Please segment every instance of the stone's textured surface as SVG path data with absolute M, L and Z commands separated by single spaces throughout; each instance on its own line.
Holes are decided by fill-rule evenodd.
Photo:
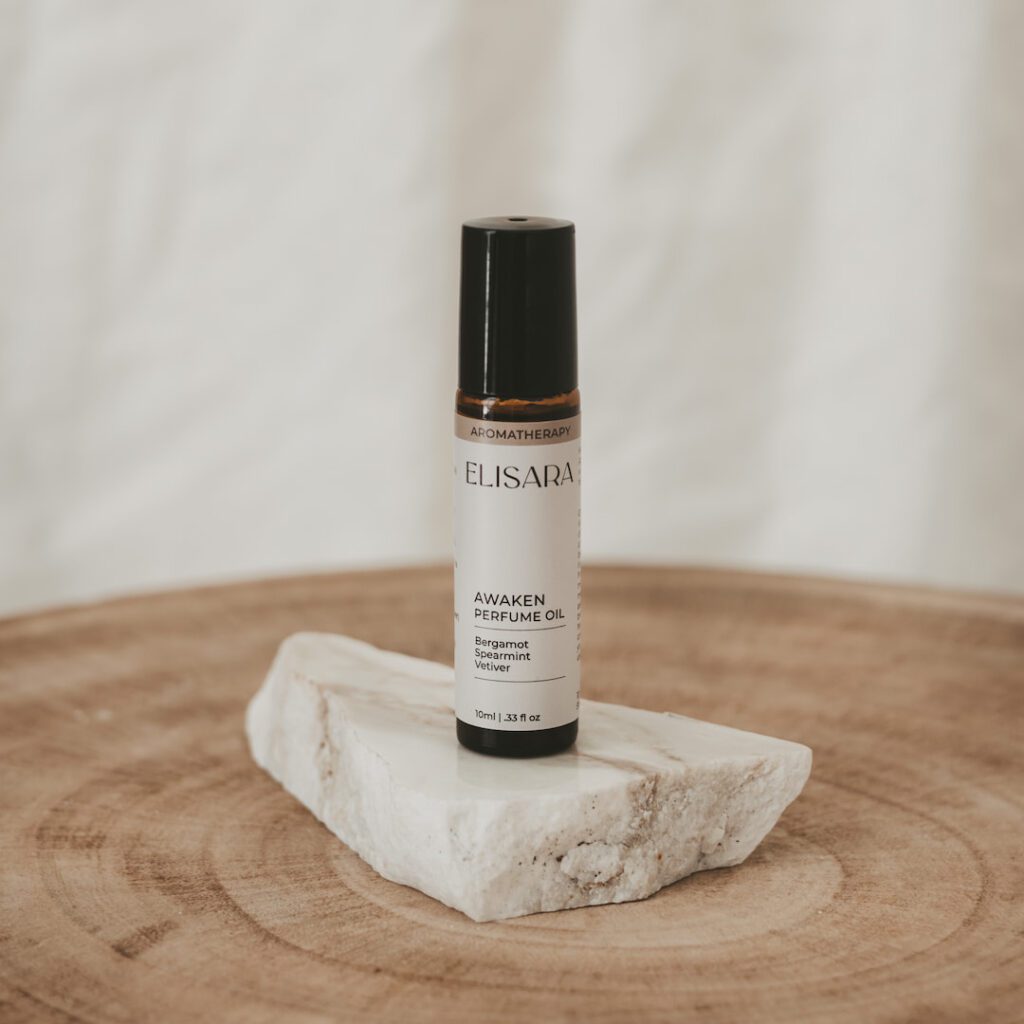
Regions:
M 466 751 L 456 743 L 452 710 L 452 668 L 378 649 L 350 638 L 325 634 L 296 634 L 283 643 L 265 682 L 247 710 L 247 729 L 254 759 L 384 877 L 414 887 L 480 922 L 579 906 L 640 899 L 693 872 L 738 864 L 749 855 L 801 790 L 809 774 L 812 753 L 805 746 L 673 715 L 583 700 L 578 748 L 544 760 L 504 761 Z

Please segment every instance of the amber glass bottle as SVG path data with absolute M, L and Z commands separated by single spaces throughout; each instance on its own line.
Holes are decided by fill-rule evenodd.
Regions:
M 455 481 L 455 604 L 457 736 L 463 746 L 484 753 L 515 758 L 551 754 L 571 746 L 577 736 L 579 695 L 580 400 L 577 385 L 574 228 L 570 222 L 531 217 L 498 217 L 468 222 L 463 226 L 459 382 L 456 398 Z

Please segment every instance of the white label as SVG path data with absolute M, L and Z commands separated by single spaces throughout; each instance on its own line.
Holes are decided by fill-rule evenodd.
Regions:
M 456 415 L 455 452 L 455 636 L 456 714 L 460 720 L 483 728 L 514 731 L 549 729 L 572 722 L 578 717 L 580 665 L 579 630 L 580 457 L 579 416 L 562 420 L 514 423 L 478 420 Z

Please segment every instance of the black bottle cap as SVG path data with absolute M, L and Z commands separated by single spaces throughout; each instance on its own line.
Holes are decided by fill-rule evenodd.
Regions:
M 459 342 L 459 387 L 468 394 L 483 397 L 543 398 L 572 391 L 577 387 L 577 361 L 574 224 L 570 221 L 526 216 L 484 218 L 465 222 L 462 231 L 462 251 Z

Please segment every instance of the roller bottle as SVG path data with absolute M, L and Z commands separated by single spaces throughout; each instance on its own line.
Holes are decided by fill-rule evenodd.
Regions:
M 455 423 L 455 656 L 457 737 L 464 747 L 507 758 L 552 754 L 571 746 L 577 737 L 580 678 L 580 402 L 577 369 L 574 227 L 572 222 L 535 217 L 494 217 L 467 222 L 463 227 L 459 343 L 459 371 Z

